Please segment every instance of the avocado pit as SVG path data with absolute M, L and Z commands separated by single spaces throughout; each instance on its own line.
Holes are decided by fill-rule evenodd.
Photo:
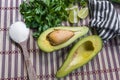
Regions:
M 74 36 L 74 32 L 69 30 L 55 29 L 55 30 L 48 34 L 47 38 L 49 41 L 51 45 L 55 46 L 63 43 L 67 41 Z

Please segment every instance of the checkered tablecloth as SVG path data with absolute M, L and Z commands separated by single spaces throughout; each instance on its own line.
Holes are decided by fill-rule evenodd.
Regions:
M 0 80 L 28 80 L 28 78 L 26 72 L 26 67 L 25 67 L 23 55 L 22 55 L 20 46 L 12 41 L 9 37 L 8 30 L 9 26 L 14 22 L 23 20 L 22 17 L 19 12 L 19 6 L 23 0 L 0 0 Z M 120 80 L 120 36 L 118 36 L 116 37 L 105 44 L 104 44 L 103 48 L 100 53 L 92 59 L 92 60 L 82 67 L 72 72 L 72 73 L 65 77 L 60 79 L 59 80 Z M 30 54 L 31 60 L 36 72 L 38 80 L 58 80 L 56 77 L 55 76 L 56 72 L 60 67 L 64 61 L 69 51 L 74 43 L 67 47 L 54 52 L 50 53 L 47 54 L 43 52 L 38 48 L 36 40 L 31 35 L 28 41 L 28 50 Z M 83 25 L 87 25 L 89 21 L 88 19 L 81 21 L 77 24 L 78 26 Z M 120 7 L 119 5 L 115 5 L 118 12 L 120 12 Z M 63 25 L 71 25 L 67 22 L 64 22 Z M 32 35 L 32 30 L 30 34 Z

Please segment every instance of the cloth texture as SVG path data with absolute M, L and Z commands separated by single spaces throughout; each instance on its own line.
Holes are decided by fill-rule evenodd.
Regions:
M 117 35 L 120 35 L 120 16 L 116 10 L 111 2 L 107 0 L 89 0 L 89 4 L 90 18 L 90 26 L 96 29 L 97 33 L 105 42 L 114 37 Z

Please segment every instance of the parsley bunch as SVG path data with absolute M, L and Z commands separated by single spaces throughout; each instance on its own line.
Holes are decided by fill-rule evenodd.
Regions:
M 23 16 L 24 19 L 27 26 L 28 27 L 34 29 L 35 29 L 35 31 L 33 35 L 34 37 L 38 37 L 40 33 L 51 27 L 55 27 L 59 25 L 60 25 L 60 24 L 62 21 L 67 19 L 67 11 L 66 13 L 65 8 L 67 7 L 67 3 L 65 6 L 66 1 L 62 0 L 30 0 L 29 3 L 26 1 L 23 2 L 20 6 L 20 11 Z

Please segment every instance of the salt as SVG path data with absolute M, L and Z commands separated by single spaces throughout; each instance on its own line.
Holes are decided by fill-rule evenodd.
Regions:
M 12 39 L 16 42 L 19 43 L 24 41 L 28 38 L 29 34 L 29 30 L 26 26 L 25 23 L 21 22 L 17 22 L 13 24 L 12 24 L 9 29 L 9 34 L 11 38 Z

